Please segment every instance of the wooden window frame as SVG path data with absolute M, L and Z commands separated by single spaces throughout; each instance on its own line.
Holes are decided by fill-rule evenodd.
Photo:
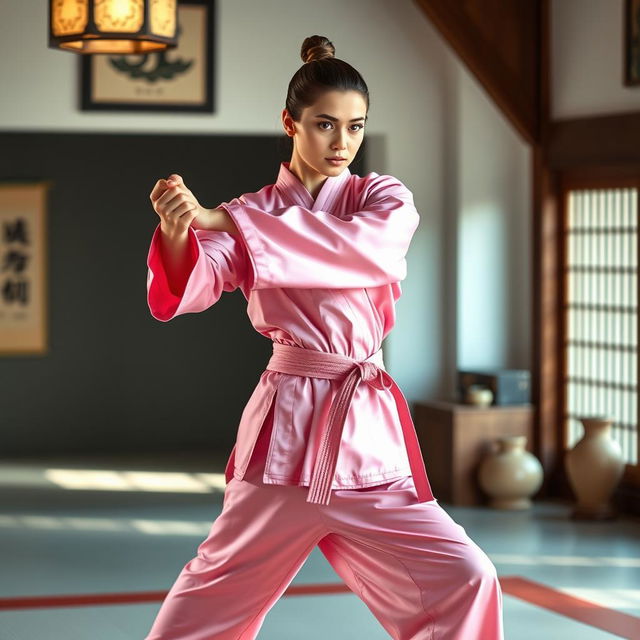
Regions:
M 554 146 L 547 144 L 534 147 L 534 195 L 533 218 L 534 240 L 532 293 L 533 297 L 534 321 L 532 392 L 536 408 L 535 423 L 535 449 L 545 469 L 545 482 L 541 491 L 543 497 L 557 496 L 567 499 L 575 499 L 563 465 L 566 448 L 565 420 L 566 404 L 564 381 L 567 373 L 566 353 L 564 347 L 567 335 L 566 316 L 563 310 L 567 295 L 566 252 L 566 229 L 568 198 L 569 191 L 578 189 L 619 188 L 636 188 L 640 192 L 640 163 L 602 164 L 571 162 L 571 166 L 552 166 L 556 164 L 566 165 L 548 151 Z M 626 464 L 622 479 L 613 496 L 613 502 L 623 511 L 640 514 L 640 465 Z

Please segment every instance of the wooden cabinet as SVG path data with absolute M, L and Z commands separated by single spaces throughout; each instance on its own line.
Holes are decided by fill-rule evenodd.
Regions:
M 479 486 L 477 478 L 478 467 L 485 455 L 492 450 L 492 441 L 503 435 L 527 435 L 527 450 L 533 452 L 532 431 L 534 408 L 532 404 L 508 406 L 479 407 L 452 402 L 435 400 L 414 405 L 414 421 L 430 483 L 435 497 L 440 501 L 456 505 L 483 505 L 486 501 L 486 496 Z

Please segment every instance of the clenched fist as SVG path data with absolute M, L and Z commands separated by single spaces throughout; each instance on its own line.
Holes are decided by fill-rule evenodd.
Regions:
M 161 219 L 161 229 L 166 237 L 174 239 L 183 239 L 187 237 L 187 231 L 190 226 L 195 229 L 222 231 L 233 233 L 238 232 L 234 222 L 226 211 L 222 208 L 208 209 L 202 206 L 184 183 L 181 177 L 177 174 L 171 174 L 167 180 L 162 179 L 158 180 L 151 192 L 150 197 L 154 209 Z
M 172 173 L 168 180 L 161 179 L 157 181 L 150 194 L 150 198 L 154 209 L 160 218 L 162 231 L 169 236 L 180 236 L 186 234 L 189 226 L 200 228 L 193 222 L 199 215 L 208 214 L 209 210 L 200 205 L 197 199 L 184 183 L 181 176 Z

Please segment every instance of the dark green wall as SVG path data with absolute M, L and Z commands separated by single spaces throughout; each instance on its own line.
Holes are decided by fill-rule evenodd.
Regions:
M 271 354 L 271 342 L 254 331 L 246 313 L 246 301 L 239 290 L 224 293 L 220 301 L 205 312 L 180 316 L 165 324 L 151 317 L 146 301 L 146 260 L 150 239 L 159 219 L 148 198 L 156 179 L 178 172 L 203 205 L 211 207 L 275 181 L 280 161 L 291 158 L 284 136 L 156 135 L 0 132 L 0 180 L 47 180 L 52 183 L 48 200 L 47 222 L 49 350 L 43 355 L 0 356 L 0 458 L 42 454 L 140 452 L 209 449 L 228 454 L 233 444 L 241 412 Z M 349 166 L 352 173 L 362 174 L 363 145 L 358 161 Z

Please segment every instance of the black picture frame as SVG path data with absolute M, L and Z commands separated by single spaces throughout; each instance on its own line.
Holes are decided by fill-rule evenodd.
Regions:
M 178 46 L 165 51 L 127 56 L 107 54 L 79 54 L 80 96 L 80 111 L 187 112 L 215 112 L 214 53 L 215 34 L 214 29 L 216 4 L 215 0 L 178 0 Z M 164 78 L 165 74 L 185 72 L 194 64 L 199 73 L 192 81 L 196 86 L 191 99 L 185 99 L 188 91 L 180 90 L 181 100 L 163 95 L 170 87 L 167 83 L 176 81 L 174 76 Z M 181 37 L 184 32 L 183 22 L 199 27 L 199 31 L 192 29 L 192 37 L 185 35 L 184 45 L 196 46 L 201 56 L 187 60 L 181 56 Z M 111 85 L 114 95 L 99 96 L 96 87 L 108 73 L 112 78 L 114 73 L 130 74 L 128 79 L 120 75 Z M 135 99 L 116 97 L 117 93 L 147 93 L 153 89 L 156 95 L 142 96 L 138 95 Z M 140 86 L 141 76 L 149 83 L 166 83 L 153 86 Z M 156 59 L 156 65 L 145 71 L 149 59 Z M 191 9 L 190 20 L 186 21 L 184 12 Z M 194 43 L 200 33 L 201 43 Z M 137 58 L 133 63 L 129 58 Z M 190 67 L 184 67 L 190 61 Z
M 624 12 L 624 84 L 627 86 L 635 86 L 640 85 L 640 0 L 626 0 Z

